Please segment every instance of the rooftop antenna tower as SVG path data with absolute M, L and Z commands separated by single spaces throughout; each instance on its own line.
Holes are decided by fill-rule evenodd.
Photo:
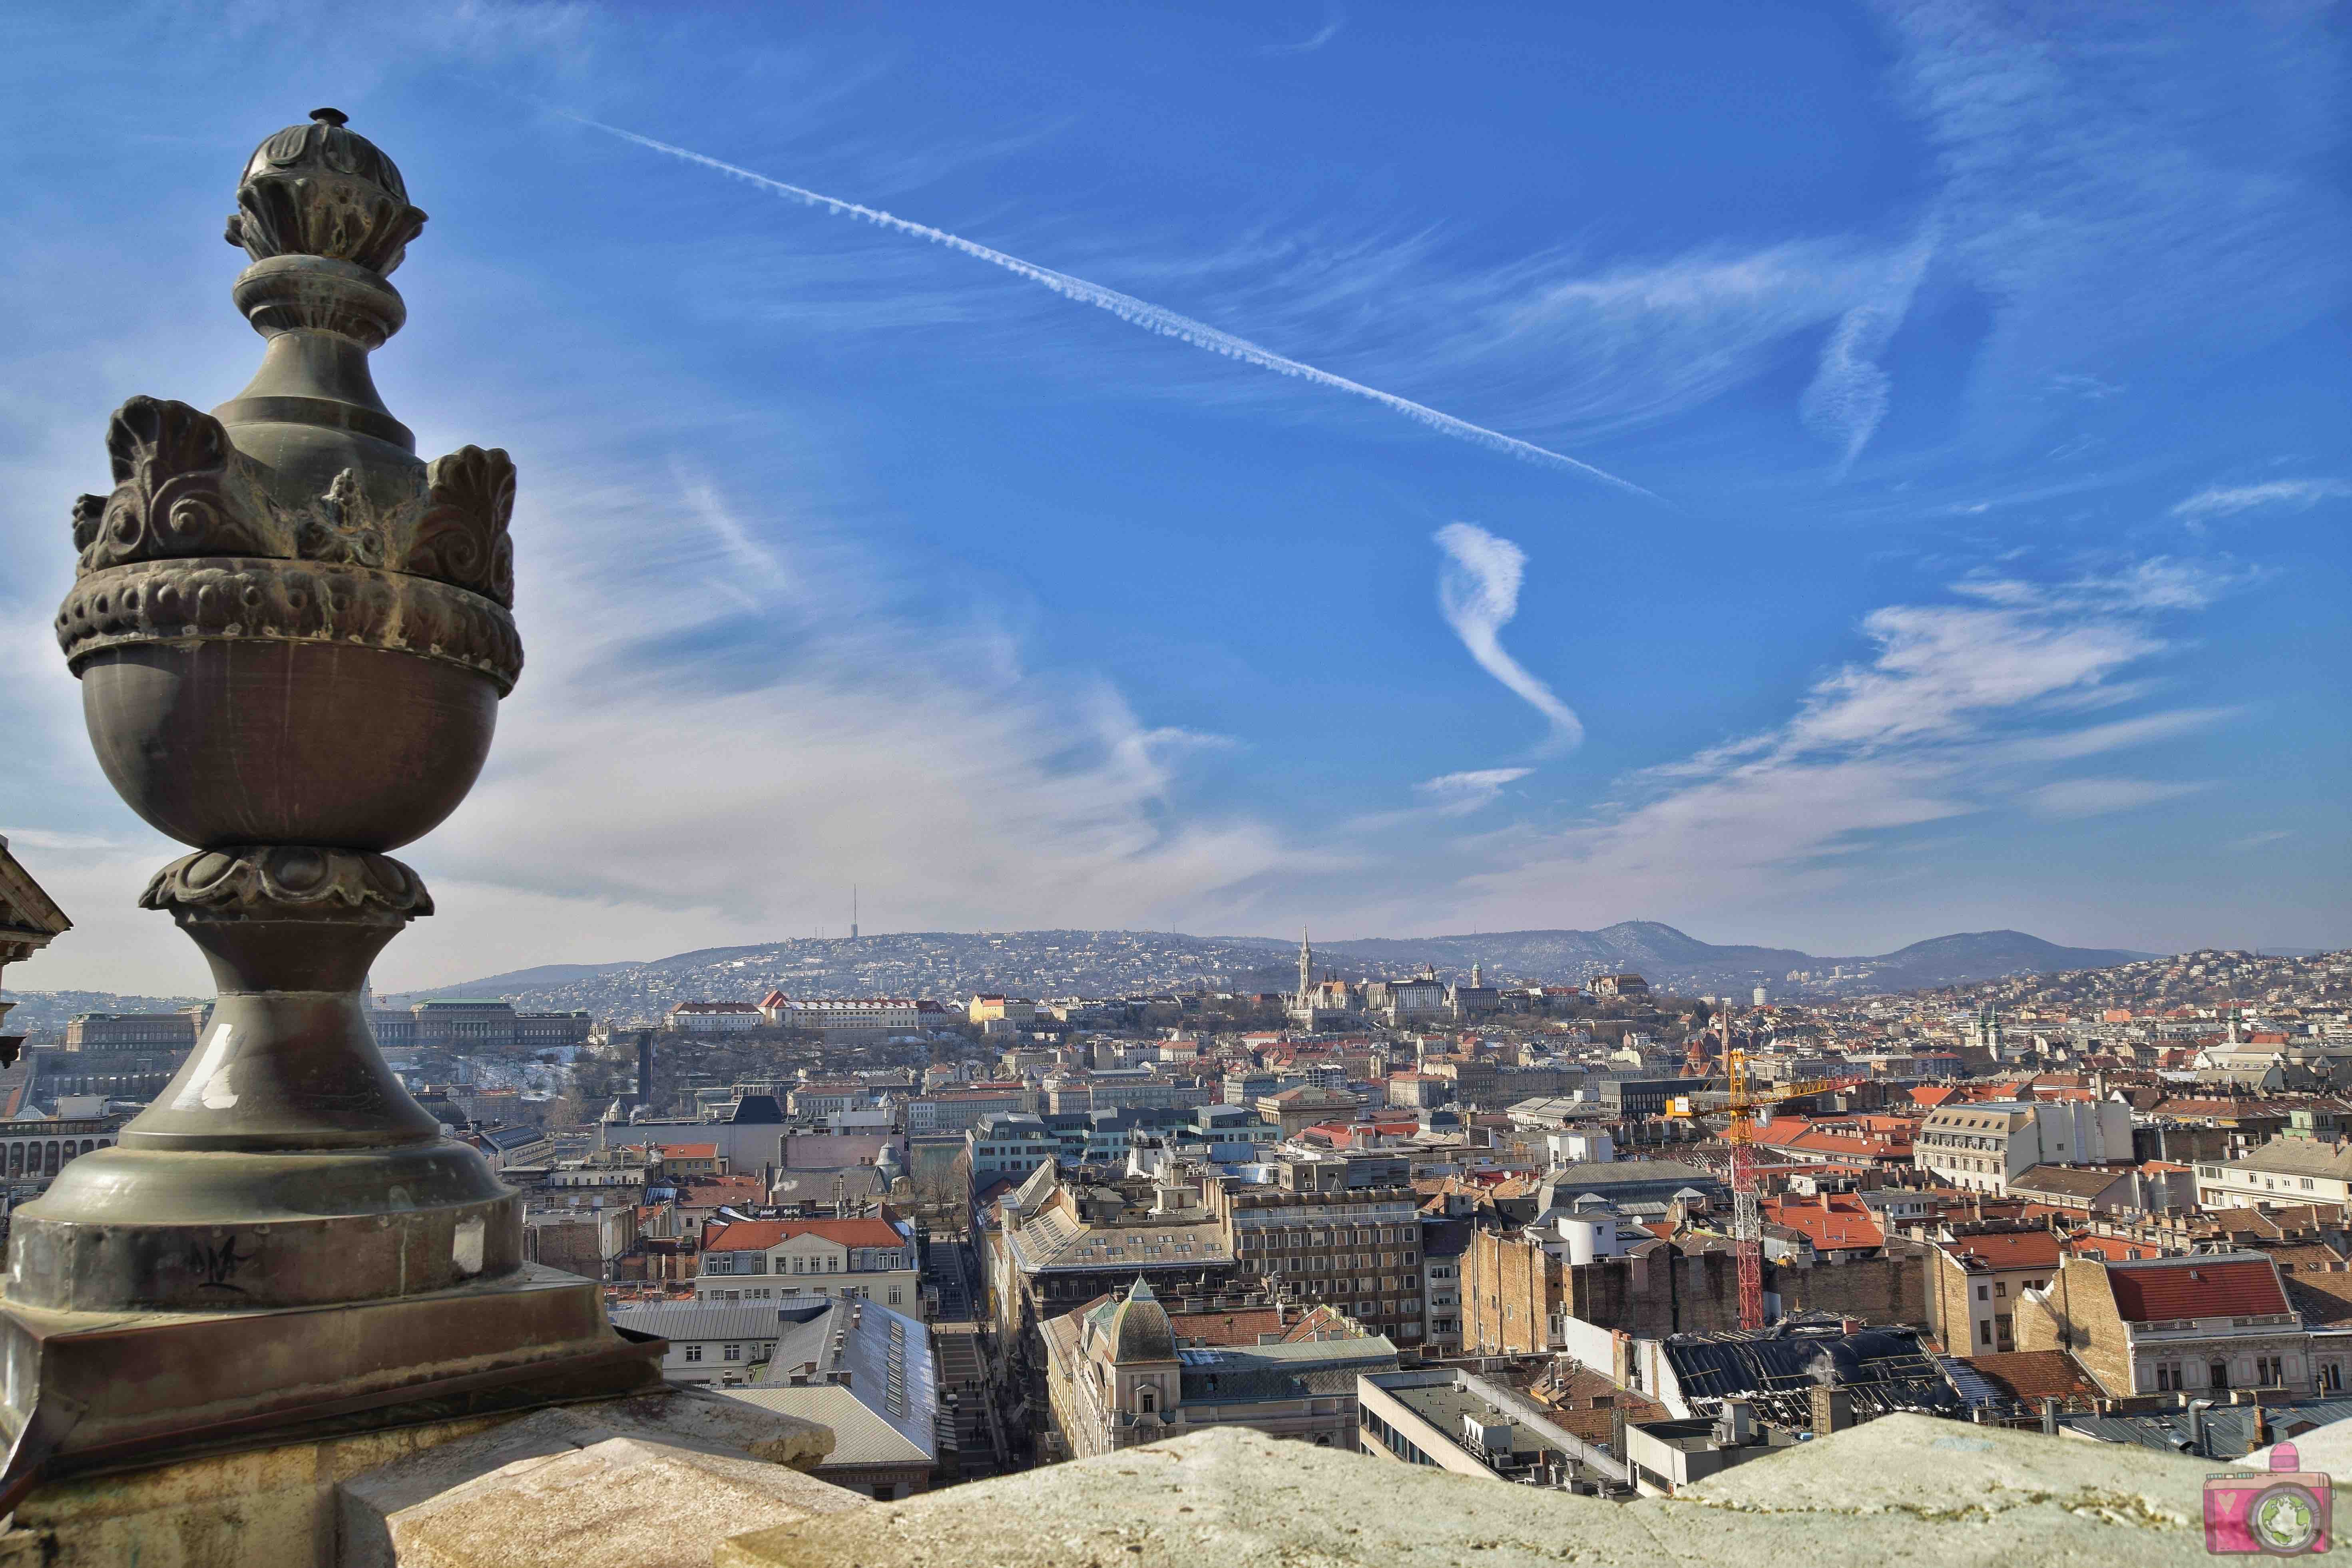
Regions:
M 854 941 L 859 938 L 858 910 L 857 906 L 858 897 L 858 890 L 856 884 L 853 884 L 853 917 L 850 928 L 850 939 Z

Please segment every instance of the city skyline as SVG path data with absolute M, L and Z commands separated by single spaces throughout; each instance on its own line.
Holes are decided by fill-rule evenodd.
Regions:
M 236 257 L 206 235 L 236 158 L 318 102 L 393 147 L 430 223 L 397 277 L 415 325 L 376 358 L 385 392 L 431 451 L 478 439 L 516 455 L 519 610 L 531 653 L 481 788 L 413 857 L 442 904 L 389 953 L 383 984 L 772 939 L 845 919 L 855 881 L 868 931 L 1100 926 L 1367 936 L 1661 921 L 1731 941 L 1861 955 L 1949 932 L 2015 927 L 2061 944 L 2152 951 L 2347 943 L 2342 661 L 2347 478 L 2328 457 L 2341 425 L 2347 207 L 2329 181 L 2343 47 L 2318 17 L 2263 11 L 2000 19 L 1969 6 L 1723 7 L 1663 19 L 1298 5 L 1055 24 L 889 6 L 887 22 L 466 5 L 364 21 L 299 6 L 223 26 L 178 10 L 28 16 L 13 65 L 11 196 L 40 219 L 1 287 L 16 308 L 0 568 L 0 710 L 16 767 L 0 828 L 78 924 L 11 983 L 165 994 L 202 988 L 193 952 L 134 898 L 166 850 L 103 786 L 47 623 L 71 570 L 68 505 L 104 483 L 103 414 L 134 392 L 211 406 L 244 380 L 252 340 L 226 299 Z M 902 223 L 878 227 L 582 123 L 587 120 Z M 1600 469 L 1602 478 L 1462 438 L 1398 403 Z

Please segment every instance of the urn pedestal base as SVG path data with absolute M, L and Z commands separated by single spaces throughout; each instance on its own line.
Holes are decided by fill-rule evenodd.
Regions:
M 406 1148 L 264 1154 L 115 1146 L 69 1161 L 47 1192 L 13 1214 L 5 1297 L 14 1305 L 55 1312 L 244 1311 L 364 1301 L 446 1289 L 510 1273 L 522 1260 L 521 1198 L 467 1145 L 440 1140 Z
M 607 1322 L 596 1281 L 526 1264 L 502 1279 L 387 1301 L 273 1310 L 139 1313 L 52 1312 L 0 1299 L 0 1432 L 10 1450 L 0 1489 L 1 1511 L 42 1479 L 156 1463 L 161 1459 L 603 1397 L 659 1386 L 663 1342 L 617 1332 Z

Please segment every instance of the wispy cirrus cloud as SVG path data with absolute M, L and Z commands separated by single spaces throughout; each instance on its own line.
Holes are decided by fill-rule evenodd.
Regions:
M 1516 616 L 1527 556 L 1515 543 L 1468 523 L 1454 522 L 1433 536 L 1447 558 L 1440 574 L 1438 594 L 1442 613 L 1478 665 L 1546 717 L 1550 732 L 1540 749 L 1548 753 L 1570 750 L 1583 740 L 1583 726 L 1575 712 L 1500 646 L 1499 630 Z
M 2170 515 L 2194 525 L 2258 508 L 2277 507 L 2296 511 L 2306 510 L 2325 500 L 2352 497 L 2352 484 L 2331 477 L 2269 481 L 2247 485 L 2210 486 L 2185 498 L 2170 508 Z
M 2161 559 L 2042 584 L 2014 577 L 1964 580 L 1947 601 L 1883 607 L 1862 622 L 1872 653 L 1820 677 L 1786 723 L 1633 776 L 1618 801 L 1577 828 L 1496 834 L 1486 844 L 1497 867 L 1471 878 L 1487 919 L 1528 918 L 1570 885 L 1602 907 L 1659 907 L 1698 897 L 1717 907 L 1755 897 L 1796 895 L 1837 885 L 1886 857 L 1868 852 L 1885 834 L 2010 806 L 2068 821 L 2148 805 L 2203 789 L 2204 784 L 2100 776 L 2051 778 L 2053 768 L 2176 737 L 2230 716 L 2231 709 L 2175 709 L 2110 720 L 2087 716 L 2147 694 L 2137 669 L 2177 646 L 2165 620 L 2210 603 L 2245 578 L 2228 568 Z
M 1255 51 L 1258 55 L 1273 57 L 1302 55 L 1318 51 L 1335 40 L 1346 25 L 1346 15 L 1337 0 L 1327 0 L 1322 25 L 1316 32 L 1301 41 L 1264 45 Z
M 2065 821 L 2113 814 L 2198 793 L 2211 787 L 2210 781 L 2164 781 L 2122 778 L 2088 778 L 2058 781 L 2029 790 L 2023 797 L 2030 810 L 2045 818 Z
M 859 883 L 872 929 L 920 911 L 925 925 L 1120 925 L 1201 907 L 1255 879 L 1334 863 L 1248 813 L 1203 808 L 1184 797 L 1185 768 L 1227 737 L 1147 724 L 1116 688 L 1083 672 L 1047 675 L 1027 669 L 1015 639 L 988 623 L 915 607 L 887 565 L 832 523 L 817 496 L 742 494 L 682 464 L 672 489 L 648 488 L 579 453 L 525 492 L 523 532 L 541 515 L 563 518 L 562 557 L 534 572 L 530 676 L 506 705 L 490 767 L 464 810 L 413 853 L 441 895 L 442 914 L 388 949 L 378 980 L 384 988 L 445 982 L 475 970 L 486 931 L 501 932 L 505 955 L 679 948 L 805 928 Z
M 1843 478 L 1885 419 L 1892 401 L 1892 377 L 1880 361 L 1907 312 L 1934 249 L 1932 237 L 1924 237 L 1898 257 L 1876 296 L 1846 311 L 1823 347 L 1815 377 L 1800 400 L 1800 414 L 1810 430 L 1840 447 L 1833 478 Z
M 1436 777 L 1415 785 L 1415 791 L 1440 815 L 1449 817 L 1469 815 L 1495 802 L 1507 786 L 1530 775 L 1533 770 L 1523 767 L 1456 772 Z
M 1884 0 L 1880 6 L 1901 51 L 1894 79 L 1936 144 L 1942 183 L 1932 201 L 1945 236 L 1938 254 L 1987 295 L 1995 314 L 1973 375 L 1978 414 L 1994 423 L 2041 414 L 2036 392 L 2062 376 L 2091 376 L 2106 384 L 2135 361 L 2156 369 L 2237 357 L 2352 298 L 2352 206 L 2336 178 L 2344 49 L 2323 9 L 2212 5 L 2186 9 L 1997 4 L 1995 0 Z

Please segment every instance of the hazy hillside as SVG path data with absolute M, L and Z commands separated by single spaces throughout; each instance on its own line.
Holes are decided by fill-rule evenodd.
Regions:
M 680 999 L 755 999 L 771 988 L 808 995 L 877 995 L 956 998 L 982 990 L 1037 997 L 1146 993 L 1201 984 L 1244 989 L 1288 989 L 1295 976 L 1295 942 L 1273 937 L 1202 937 L 1175 933 L 1052 930 L 1004 933 L 906 933 L 698 950 L 636 965 L 551 966 L 413 993 L 508 995 L 530 1007 L 587 1009 L 602 1017 L 653 1019 Z M 1571 983 L 1617 969 L 1639 971 L 1661 988 L 1687 992 L 1734 991 L 1767 984 L 1778 994 L 1839 994 L 1936 986 L 2011 974 L 2113 965 L 2138 956 L 2120 951 L 2062 947 L 2016 931 L 1954 935 L 1876 956 L 1822 957 L 1793 949 L 1708 944 L 1659 922 L 1626 922 L 1598 931 L 1528 931 L 1317 944 L 1318 965 L 1349 976 L 1406 974 L 1430 964 L 1446 977 L 1465 977 L 1475 963 L 1490 983 Z M 1819 976 L 1801 984 L 1788 981 L 1791 971 Z
M 999 933 L 906 933 L 695 950 L 649 961 L 544 965 L 379 998 L 394 1006 L 436 995 L 506 996 L 529 1008 L 587 1010 L 613 1020 L 652 1019 L 683 999 L 756 999 L 771 988 L 810 996 L 901 996 L 958 999 L 981 990 L 1038 997 L 1143 995 L 1205 983 L 1222 988 L 1287 991 L 1295 982 L 1295 939 L 1126 931 L 1048 930 Z M 1706 943 L 1663 923 L 1624 922 L 1598 931 L 1538 930 L 1317 944 L 1318 966 L 1350 977 L 1411 974 L 1428 964 L 1447 978 L 1465 978 L 1475 963 L 1493 984 L 1578 983 L 1595 974 L 1630 969 L 1682 994 L 1745 993 L 1761 984 L 1783 998 L 1926 988 L 2001 976 L 2112 966 L 2147 955 L 2059 946 L 2020 931 L 1941 936 L 1882 956 L 1822 957 L 1793 949 Z M 76 1012 L 168 1010 L 191 1000 L 76 992 L 26 993 L 9 1020 L 10 1033 L 50 1034 Z

